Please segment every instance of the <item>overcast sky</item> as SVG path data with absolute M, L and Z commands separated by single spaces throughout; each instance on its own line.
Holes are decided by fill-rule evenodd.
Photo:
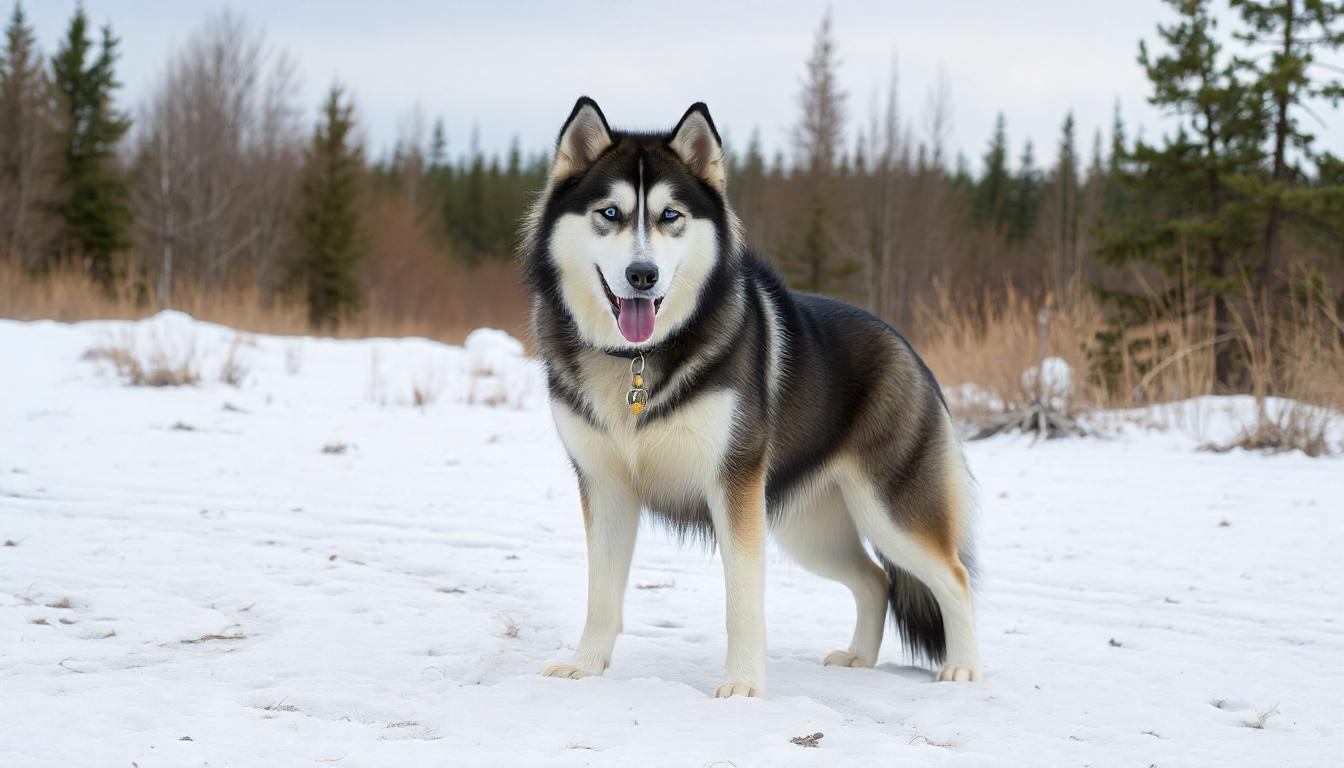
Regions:
M 390 148 L 417 102 L 428 118 L 444 117 L 453 156 L 466 150 L 474 126 L 486 151 L 503 150 L 516 135 L 526 151 L 548 148 L 578 94 L 593 95 L 615 126 L 669 129 L 689 104 L 703 99 L 730 141 L 741 147 L 757 128 L 768 151 L 787 147 L 805 57 L 827 3 L 818 1 L 629 3 L 449 2 L 426 0 L 238 0 L 216 4 L 163 0 L 85 0 L 94 22 L 111 22 L 122 41 L 122 101 L 132 106 L 152 88 L 171 52 L 214 10 L 231 8 L 265 31 L 268 42 L 297 57 L 304 99 L 314 115 L 323 90 L 336 78 L 351 88 L 375 156 Z M 1162 132 L 1161 116 L 1146 104 L 1147 83 L 1135 60 L 1139 38 L 1153 38 L 1155 22 L 1170 17 L 1160 0 L 1061 0 L 928 2 L 924 0 L 831 2 L 851 117 L 848 144 L 852 144 L 854 120 L 867 118 L 874 92 L 882 89 L 896 60 L 903 114 L 921 137 L 928 91 L 943 67 L 951 87 L 950 155 L 963 150 L 976 168 L 998 110 L 1005 112 L 1014 158 L 1027 138 L 1036 143 L 1038 163 L 1051 159 L 1065 112 L 1072 109 L 1078 122 L 1079 150 L 1086 155 L 1098 127 L 1108 132 L 1117 99 L 1133 134 L 1141 127 L 1150 137 Z M 53 50 L 76 0 L 28 0 L 25 6 L 47 54 Z M 1344 153 L 1344 114 L 1323 109 L 1329 127 L 1313 126 L 1327 146 Z

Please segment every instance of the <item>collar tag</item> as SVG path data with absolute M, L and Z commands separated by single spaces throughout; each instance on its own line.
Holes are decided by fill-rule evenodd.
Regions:
M 645 361 L 642 353 L 632 358 L 630 363 L 631 387 L 627 394 L 627 403 L 633 415 L 638 416 L 644 409 L 648 399 L 648 391 L 643 388 L 644 382 L 643 374 L 645 366 Z

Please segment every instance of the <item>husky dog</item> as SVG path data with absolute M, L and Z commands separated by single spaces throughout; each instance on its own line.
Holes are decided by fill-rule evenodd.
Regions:
M 906 340 L 880 319 L 838 300 L 789 291 L 774 271 L 745 247 L 739 221 L 727 203 L 723 145 L 705 104 L 695 103 L 668 134 L 613 131 L 595 101 L 579 98 L 560 133 L 546 186 L 527 218 L 522 240 L 525 273 L 533 291 L 532 328 L 545 363 L 554 420 L 576 472 L 589 555 L 586 624 L 572 659 L 544 667 L 544 675 L 575 678 L 604 673 L 622 626 L 622 604 L 642 509 L 683 533 L 711 538 L 721 551 L 726 584 L 727 655 L 719 697 L 764 694 L 766 645 L 763 604 L 766 531 L 805 568 L 849 587 L 856 601 L 857 621 L 849 647 L 824 656 L 826 666 L 874 666 L 888 608 L 911 656 L 940 664 L 937 680 L 970 681 L 980 677 L 971 588 L 973 485 L 938 385 Z M 881 567 L 870 558 L 865 541 L 874 548 Z

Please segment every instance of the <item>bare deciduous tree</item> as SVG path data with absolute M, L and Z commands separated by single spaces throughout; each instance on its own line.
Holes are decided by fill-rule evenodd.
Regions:
M 158 304 L 169 306 L 175 273 L 186 272 L 210 286 L 219 285 L 232 270 L 244 265 L 266 290 L 273 285 L 285 233 L 284 203 L 290 198 L 301 139 L 292 60 L 266 46 L 264 36 L 233 13 L 214 15 L 171 59 L 158 87 L 142 107 L 138 140 L 140 172 L 135 195 L 145 252 L 158 255 Z
M 393 162 L 394 168 L 412 211 L 419 212 L 422 202 L 421 189 L 423 185 L 425 169 L 425 153 L 427 126 L 426 117 L 421 104 L 417 101 L 410 111 L 403 115 L 398 122 L 398 135 Z

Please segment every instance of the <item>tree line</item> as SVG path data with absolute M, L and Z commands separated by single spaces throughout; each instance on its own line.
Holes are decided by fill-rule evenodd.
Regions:
M 1106 379 L 1124 355 L 1157 358 L 1164 336 L 1130 331 L 1187 316 L 1212 316 L 1219 383 L 1237 389 L 1246 352 L 1234 336 L 1246 313 L 1248 286 L 1285 313 L 1307 292 L 1338 305 L 1344 298 L 1344 161 L 1318 147 L 1314 131 L 1330 129 L 1329 117 L 1313 110 L 1341 99 L 1340 70 L 1325 57 L 1344 46 L 1340 6 L 1325 0 L 1228 0 L 1235 30 L 1216 29 L 1222 6 L 1207 0 L 1167 0 L 1171 20 L 1140 44 L 1137 60 L 1172 128 L 1157 139 L 1130 138 L 1118 105 L 1108 134 L 1080 138 L 1072 115 L 1064 114 L 1053 146 L 1012 145 L 1007 117 L 999 114 L 977 165 L 948 148 L 953 84 L 940 75 L 917 112 L 899 103 L 896 71 L 862 118 L 852 108 L 838 76 L 839 48 L 828 12 L 806 57 L 792 142 L 768 156 L 757 135 L 729 149 L 729 192 L 756 248 L 780 265 L 795 286 L 854 300 L 901 328 L 917 330 L 936 291 L 952 292 L 969 311 L 1009 289 L 1053 303 L 1086 294 L 1107 302 L 1112 325 L 1090 343 L 1095 376 Z M 7 22 L 0 67 L 0 249 L 37 275 L 58 268 L 79 268 L 108 290 L 132 290 L 144 303 L 172 306 L 174 285 L 189 282 L 222 291 L 245 282 L 275 300 L 303 299 L 315 326 L 330 325 L 358 311 L 375 286 L 392 286 L 380 250 L 388 220 L 410 221 L 432 259 L 470 266 L 511 260 L 519 218 L 544 179 L 548 152 L 485 154 L 475 139 L 464 153 L 450 154 L 444 121 L 412 112 L 390 154 L 369 156 L 349 92 L 333 85 L 312 124 L 298 98 L 294 62 L 242 19 L 229 13 L 212 16 L 172 55 L 161 77 L 134 111 L 118 107 L 118 40 L 109 25 L 95 31 L 80 7 L 50 58 L 44 57 L 18 4 Z
M 1043 304 L 1084 296 L 1104 302 L 1111 321 L 1087 347 L 1095 380 L 1115 387 L 1122 358 L 1150 368 L 1173 353 L 1173 328 L 1194 318 L 1209 318 L 1217 386 L 1228 391 L 1248 388 L 1249 335 L 1275 340 L 1270 320 L 1301 318 L 1303 305 L 1328 305 L 1336 336 L 1344 333 L 1336 320 L 1344 311 L 1344 160 L 1318 146 L 1316 132 L 1333 128 L 1319 104 L 1335 109 L 1344 96 L 1343 69 L 1328 58 L 1344 46 L 1344 6 L 1325 0 L 1229 0 L 1236 26 L 1226 36 L 1217 28 L 1220 8 L 1208 0 L 1165 0 L 1173 20 L 1158 25 L 1154 40 L 1139 41 L 1137 60 L 1151 85 L 1150 100 L 1172 126 L 1159 139 L 1130 138 L 1117 103 L 1109 137 L 1098 131 L 1082 152 L 1073 115 L 1064 115 L 1049 160 L 1028 140 L 1014 153 L 1003 113 L 999 113 L 975 174 L 964 157 L 948 160 L 949 84 L 942 78 L 930 89 L 919 130 L 901 113 L 895 73 L 847 148 L 848 98 L 837 86 L 838 47 L 828 14 L 822 21 L 804 70 L 791 164 L 782 153 L 767 162 L 755 137 L 733 162 L 734 196 L 754 241 L 785 267 L 795 286 L 849 297 L 902 328 L 915 327 L 935 291 L 950 291 L 971 308 L 1006 289 L 1037 298 Z

